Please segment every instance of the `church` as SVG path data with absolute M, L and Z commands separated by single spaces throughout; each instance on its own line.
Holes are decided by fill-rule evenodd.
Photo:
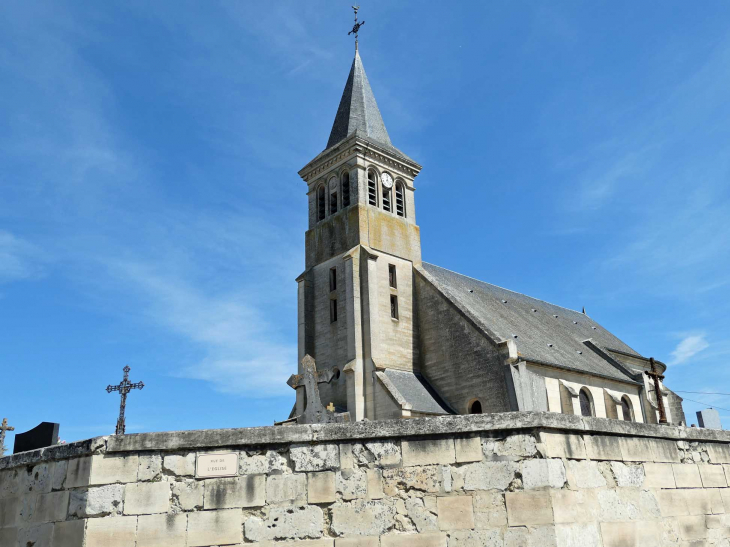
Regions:
M 302 360 L 309 354 L 315 361 L 318 372 L 327 371 L 326 380 L 318 384 L 321 403 L 354 421 L 516 411 L 543 411 L 648 423 L 685 423 L 681 398 L 661 383 L 666 366 L 639 354 L 586 314 L 565 308 L 453 272 L 422 260 L 420 229 L 416 221 L 415 180 L 422 166 L 392 144 L 357 49 L 325 149 L 298 172 L 307 185 L 308 207 L 305 270 L 298 278 L 298 336 L 299 375 L 303 372 Z M 296 402 L 291 417 L 303 416 L 307 404 L 305 388 L 296 387 Z

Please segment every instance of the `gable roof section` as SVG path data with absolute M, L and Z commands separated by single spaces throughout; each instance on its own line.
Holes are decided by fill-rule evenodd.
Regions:
M 424 262 L 420 271 L 447 298 L 463 313 L 478 324 L 494 341 L 513 340 L 521 358 L 525 360 L 634 384 L 638 383 L 618 363 L 612 364 L 583 342 L 589 339 L 600 349 L 614 348 L 631 355 L 642 357 L 631 348 L 585 314 L 558 306 L 441 268 Z
M 375 374 L 382 380 L 384 386 L 397 401 L 403 401 L 411 405 L 411 411 L 430 414 L 455 414 L 419 373 L 390 369 L 386 369 Z

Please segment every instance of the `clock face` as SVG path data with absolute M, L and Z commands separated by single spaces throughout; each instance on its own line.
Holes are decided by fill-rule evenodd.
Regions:
M 388 173 L 383 173 L 381 177 L 382 183 L 385 188 L 390 189 L 393 185 L 393 180 L 390 174 Z

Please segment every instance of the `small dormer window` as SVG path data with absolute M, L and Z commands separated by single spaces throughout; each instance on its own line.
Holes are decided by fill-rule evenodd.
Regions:
M 349 172 L 345 171 L 342 175 L 342 179 L 341 183 L 342 189 L 341 191 L 342 195 L 342 208 L 347 208 L 350 204 L 350 177 Z
M 368 201 L 369 205 L 377 206 L 377 188 L 376 173 L 372 169 L 368 171 Z

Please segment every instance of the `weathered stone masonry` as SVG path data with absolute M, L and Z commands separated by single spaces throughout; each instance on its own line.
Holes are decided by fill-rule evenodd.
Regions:
M 727 432 L 639 424 L 545 413 L 509 413 L 379 422 L 142 434 L 102 438 L 0 458 L 0 546 L 5 547 L 116 547 L 253 545 L 319 547 L 365 547 L 590 546 L 730 545 L 730 436 Z M 234 451 L 239 454 L 239 477 L 195 479 L 196 454 Z

